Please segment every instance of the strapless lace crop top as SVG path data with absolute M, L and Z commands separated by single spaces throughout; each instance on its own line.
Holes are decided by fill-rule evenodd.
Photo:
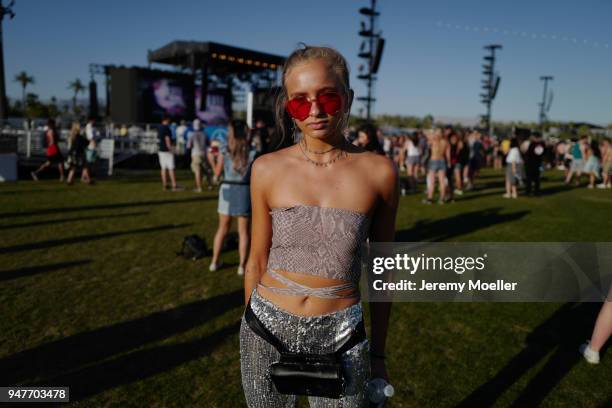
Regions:
M 291 207 L 273 208 L 270 212 L 272 219 L 272 240 L 268 260 L 267 271 L 276 279 L 282 282 L 287 287 L 283 288 L 265 287 L 277 292 L 335 298 L 342 297 L 333 294 L 356 287 L 360 277 L 360 244 L 367 239 L 370 225 L 370 217 L 365 214 L 350 210 L 337 208 L 301 205 Z M 311 288 L 295 283 L 274 271 L 281 270 L 346 281 L 346 284 L 323 288 Z

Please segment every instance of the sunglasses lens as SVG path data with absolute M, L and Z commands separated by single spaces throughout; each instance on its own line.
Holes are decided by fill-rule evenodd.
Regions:
M 322 107 L 325 112 L 330 115 L 334 115 L 338 113 L 341 109 L 342 105 L 342 100 L 339 94 L 333 93 L 326 93 L 328 94 L 323 94 L 318 97 L 318 102 Z
M 312 105 L 307 99 L 303 97 L 295 98 L 287 101 L 286 108 L 288 112 L 292 117 L 301 121 L 305 120 L 308 116 Z

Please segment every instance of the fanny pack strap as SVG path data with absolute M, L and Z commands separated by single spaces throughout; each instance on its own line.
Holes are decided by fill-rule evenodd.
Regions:
M 256 316 L 251 307 L 249 299 L 245 312 L 245 321 L 253 331 L 255 333 L 274 347 L 280 354 L 289 353 L 289 351 L 276 336 L 271 333 Z M 341 355 L 366 339 L 366 333 L 364 323 L 362 319 L 355 328 L 351 336 L 338 345 L 332 354 L 339 356 Z

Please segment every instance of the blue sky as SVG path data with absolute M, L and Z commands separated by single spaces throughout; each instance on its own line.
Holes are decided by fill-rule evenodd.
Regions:
M 556 120 L 589 121 L 605 125 L 612 122 L 612 2 L 606 0 L 478 1 L 472 0 L 422 1 L 380 0 L 380 26 L 387 41 L 376 89 L 376 113 L 445 116 L 471 118 L 485 111 L 479 100 L 483 44 L 503 43 L 497 64 L 502 81 L 493 109 L 494 118 L 505 120 L 536 120 L 542 89 L 539 75 L 553 74 L 554 101 L 549 116 Z M 366 0 L 254 1 L 239 0 L 205 1 L 199 0 L 143 1 L 15 0 L 16 19 L 4 21 L 4 44 L 7 93 L 14 98 L 21 95 L 20 86 L 12 80 L 17 72 L 25 70 L 37 79 L 31 90 L 46 99 L 53 95 L 60 98 L 69 98 L 68 81 L 78 78 L 88 81 L 88 63 L 145 66 L 147 49 L 155 49 L 175 39 L 213 41 L 283 55 L 289 54 L 300 41 L 334 46 L 347 57 L 352 71 L 352 85 L 358 95 L 362 95 L 365 87 L 356 79 L 360 39 L 357 35 L 360 19 L 357 9 L 370 3 Z

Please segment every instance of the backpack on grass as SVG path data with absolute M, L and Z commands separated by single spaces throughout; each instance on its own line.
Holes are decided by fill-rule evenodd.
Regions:
M 203 257 L 207 255 L 206 243 L 204 239 L 195 234 L 184 237 L 181 250 L 177 255 L 181 255 L 188 259 L 195 260 Z

